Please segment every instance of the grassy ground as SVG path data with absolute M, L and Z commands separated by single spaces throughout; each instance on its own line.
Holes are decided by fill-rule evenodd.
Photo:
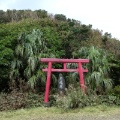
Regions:
M 14 111 L 8 111 L 0 112 L 0 120 L 49 120 L 47 119 L 52 120 L 105 120 L 103 119 L 110 120 L 120 120 L 120 107 L 114 106 L 110 107 L 104 106 L 97 106 L 93 107 L 88 107 L 80 109 L 71 110 L 67 111 L 64 111 L 60 109 L 52 107 L 50 108 L 41 107 L 39 108 L 26 109 L 22 109 Z

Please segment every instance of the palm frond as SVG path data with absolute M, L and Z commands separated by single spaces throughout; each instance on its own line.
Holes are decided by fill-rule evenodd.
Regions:
M 28 59 L 28 64 L 31 69 L 32 72 L 34 72 L 37 64 L 38 60 L 36 56 L 30 56 Z
M 13 71 L 16 67 L 17 65 L 16 59 L 14 59 L 11 63 L 11 68 Z
M 24 53 L 24 47 L 20 44 L 18 44 L 15 50 L 16 55 L 20 56 L 19 55 L 22 57 L 23 57 Z
M 29 79 L 31 77 L 32 73 L 30 67 L 28 66 L 24 71 L 24 76 L 28 78 Z
M 36 75 L 34 75 L 28 80 L 28 84 L 32 87 L 30 88 L 34 88 L 34 86 L 36 82 L 37 78 Z

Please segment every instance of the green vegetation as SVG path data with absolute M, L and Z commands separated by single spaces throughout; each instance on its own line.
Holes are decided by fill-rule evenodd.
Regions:
M 10 76 L 11 80 L 19 80 L 20 78 L 25 79 L 26 82 L 27 80 L 31 87 L 33 87 L 37 80 L 41 79 L 42 77 L 41 69 L 42 69 L 41 65 L 39 61 L 40 58 L 43 57 L 50 57 L 49 52 L 47 55 L 47 48 L 44 42 L 44 41 L 41 40 L 41 35 L 42 33 L 38 30 L 33 30 L 31 34 L 25 35 L 26 34 L 21 34 L 18 39 L 16 48 L 15 49 L 15 55 L 14 59 L 11 64 L 11 69 Z
M 89 48 L 85 47 L 81 47 L 76 53 L 74 51 L 73 55 L 78 58 L 84 58 L 82 59 L 88 58 L 90 61 L 88 65 L 86 67 L 88 68 L 89 72 L 86 76 L 86 86 L 88 86 L 90 88 L 99 92 L 101 92 L 105 90 L 111 89 L 112 87 L 112 81 L 109 76 L 109 64 L 105 50 L 98 48 L 97 49 L 93 46 Z
M 103 118 L 100 117 L 105 117 L 104 119 L 108 120 L 109 119 L 115 119 L 113 116 L 116 115 L 118 115 L 118 117 L 116 117 L 116 119 L 119 119 L 119 117 L 120 108 L 115 106 L 110 107 L 106 106 L 96 106 L 94 107 L 88 107 L 81 109 L 77 109 L 70 111 L 63 111 L 62 109 L 54 108 L 56 107 L 46 108 L 42 107 L 38 108 L 26 109 L 22 109 L 15 111 L 0 112 L 1 120 L 21 120 L 21 117 L 24 120 L 34 120 L 32 119 L 38 120 L 42 119 L 43 120 L 47 120 L 49 117 L 49 120 L 63 119 L 70 120 L 72 118 L 74 120 L 83 119 L 83 116 L 85 120 L 89 119 L 92 120 L 98 118 L 102 120 Z
M 51 105 L 64 108 L 65 109 L 79 108 L 87 106 L 104 104 L 111 105 L 120 105 L 120 54 L 120 41 L 115 38 L 112 38 L 111 34 L 107 32 L 103 34 L 100 30 L 92 28 L 92 25 L 86 25 L 81 23 L 80 21 L 68 18 L 64 15 L 60 14 L 53 15 L 49 14 L 44 10 L 37 10 L 33 11 L 29 10 L 10 10 L 4 11 L 0 10 L 0 93 L 0 111 L 6 110 L 23 108 L 43 106 L 43 98 L 45 86 L 45 74 L 41 71 L 45 64 L 39 62 L 40 58 L 44 57 L 67 58 L 86 58 L 90 59 L 90 63 L 83 66 L 90 71 L 85 75 L 85 80 L 87 93 L 85 97 L 79 88 L 79 79 L 77 73 L 65 73 L 64 75 L 66 82 L 66 94 L 61 102 L 61 98 L 57 94 L 57 82 L 58 74 L 56 73 L 52 74 L 51 89 L 50 97 Z M 71 68 L 76 67 L 76 64 L 68 64 L 67 66 Z M 54 68 L 60 68 L 62 64 L 53 65 Z M 42 96 L 40 100 L 38 96 Z M 16 98 L 21 98 L 20 100 Z M 70 90 L 71 85 L 72 89 Z

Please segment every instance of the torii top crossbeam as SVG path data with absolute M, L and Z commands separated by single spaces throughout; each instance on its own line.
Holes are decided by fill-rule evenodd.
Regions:
M 65 59 L 51 58 L 41 58 L 41 62 L 47 62 L 60 63 L 78 63 L 79 62 L 84 63 L 88 63 L 90 61 L 87 59 Z

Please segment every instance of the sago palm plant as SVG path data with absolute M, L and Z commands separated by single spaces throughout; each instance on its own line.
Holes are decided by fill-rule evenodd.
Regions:
M 106 53 L 103 49 L 97 49 L 94 47 L 86 48 L 88 47 L 83 47 L 75 53 L 72 54 L 76 57 L 79 58 L 89 59 L 91 61 L 84 67 L 87 67 L 89 71 L 87 72 L 89 73 L 85 74 L 85 79 L 86 85 L 90 88 L 94 90 L 96 90 L 100 92 L 110 89 L 112 86 L 112 81 L 109 77 L 109 65 Z
M 45 43 L 44 40 L 41 39 L 42 33 L 41 31 L 37 29 L 38 30 L 33 30 L 32 32 L 28 34 L 24 33 L 20 35 L 17 41 L 17 45 L 15 51 L 15 58 L 12 62 L 11 65 L 11 69 L 10 78 L 13 80 L 23 79 L 28 82 L 31 86 L 32 87 L 34 87 L 35 84 L 38 79 L 44 80 L 45 82 L 45 76 L 44 76 L 42 71 L 41 71 L 43 66 L 44 65 L 40 64 L 40 58 L 43 57 L 50 57 L 55 55 L 49 53 Z

